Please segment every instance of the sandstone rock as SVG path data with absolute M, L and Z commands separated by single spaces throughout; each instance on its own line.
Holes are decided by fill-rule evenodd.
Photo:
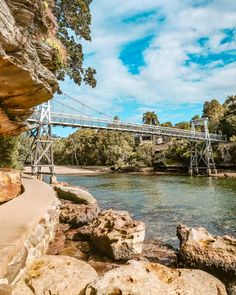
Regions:
M 21 177 L 20 172 L 8 169 L 3 169 L 1 170 L 0 171 L 0 203 L 6 202 L 18 196 L 21 192 Z
M 59 217 L 61 223 L 67 223 L 74 227 L 78 227 L 87 224 L 91 222 L 97 217 L 100 210 L 97 204 L 90 204 L 86 205 L 82 204 L 81 205 L 77 204 L 65 204 L 61 206 L 60 217 L 60 219 Z
M 87 241 L 79 241 L 77 244 L 77 248 L 81 250 L 82 252 L 87 253 L 91 251 L 92 247 L 91 248 L 91 243 Z
M 133 255 L 141 254 L 142 250 L 142 247 L 145 235 L 145 224 L 140 221 L 135 221 L 130 217 L 129 213 L 125 211 L 105 210 L 98 217 L 93 224 L 94 229 L 92 234 L 91 239 L 95 246 L 101 251 L 110 257 L 116 260 L 127 260 L 133 257 Z
M 159 264 L 132 261 L 130 265 L 121 266 L 108 272 L 103 276 L 88 286 L 85 293 L 87 295 L 129 295 L 159 295 L 218 295 L 226 295 L 225 287 L 219 280 L 208 274 L 200 270 L 180 269 L 171 269 Z
M 41 258 L 34 261 L 31 265 L 27 267 L 25 276 L 17 283 L 12 295 L 21 295 L 25 294 L 30 295 L 32 290 L 34 295 L 56 294 L 61 295 L 69 295 L 82 294 L 88 284 L 98 278 L 96 271 L 90 266 L 86 263 L 78 260 L 74 258 L 65 256 L 45 256 Z M 21 289 L 24 288 L 23 290 L 27 290 L 28 294 Z
M 58 253 L 60 255 L 68 256 L 73 257 L 80 260 L 86 261 L 88 257 L 86 253 L 82 252 L 77 246 L 77 243 L 71 241 L 62 248 Z
M 174 248 L 169 245 L 165 244 L 160 241 L 154 240 L 147 240 L 149 241 L 144 241 L 143 248 L 143 250 L 141 256 L 147 259 L 148 261 L 165 265 L 165 266 L 176 267 L 178 266 L 177 252 Z
M 215 270 L 226 273 L 230 273 L 236 276 L 236 240 L 232 237 L 226 235 L 221 237 L 218 236 L 214 237 L 208 233 L 206 229 L 201 227 L 197 228 L 189 228 L 184 225 L 179 225 L 177 229 L 177 234 L 180 240 L 180 249 L 179 254 L 184 263 L 191 266 L 199 268 L 211 270 Z
M 55 185 L 54 188 L 55 189 L 57 193 L 59 198 L 71 201 L 76 204 L 97 204 L 97 200 L 87 191 L 78 187 L 67 186 L 59 185 Z
M 58 224 L 55 231 L 55 235 L 53 241 L 50 243 L 46 254 L 51 255 L 58 255 L 61 250 L 64 249 L 66 240 L 66 238 L 64 234 L 62 224 Z
M 17 283 L 15 288 L 13 290 L 12 295 L 35 295 L 32 291 L 31 287 L 28 283 L 27 279 L 25 280 L 21 280 Z
M 8 285 L 0 284 L 0 295 L 12 295 L 12 288 L 9 286 Z
M 99 275 L 100 276 L 104 275 L 107 272 L 113 269 L 118 267 L 126 262 L 123 261 L 115 262 L 108 257 L 106 256 L 104 256 L 97 252 L 96 252 L 89 256 L 87 263 L 95 269 Z
M 86 225 L 82 227 L 81 227 L 77 229 L 76 228 L 76 233 L 74 233 L 72 239 L 75 241 L 89 241 L 91 236 L 92 236 L 93 230 L 94 229 L 92 225 Z
M 46 54 L 53 54 L 53 52 L 49 51 L 45 48 L 43 39 L 46 39 L 49 35 L 48 29 L 54 26 L 52 18 L 47 17 L 47 13 L 43 1 L 27 0 L 0 0 L 0 100 L 0 134 L 16 134 L 21 132 L 26 127 L 24 122 L 33 112 L 32 107 L 50 99 L 58 87 L 57 79 L 51 71 L 53 67 L 50 65 L 46 66 L 42 64 L 41 58 Z M 39 46 L 41 50 L 41 55 L 37 54 Z M 54 59 L 52 55 L 51 56 L 52 64 Z M 42 54 L 43 50 L 45 54 Z

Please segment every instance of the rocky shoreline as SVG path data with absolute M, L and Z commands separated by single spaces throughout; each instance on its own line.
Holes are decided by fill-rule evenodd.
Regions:
M 61 201 L 59 223 L 57 227 L 54 240 L 50 245 L 46 255 L 38 259 L 28 266 L 25 273 L 13 290 L 12 295 L 33 294 L 39 295 L 43 294 L 72 295 L 78 294 L 93 295 L 129 295 L 154 294 L 213 295 L 236 295 L 236 239 L 230 236 L 216 237 L 211 236 L 204 228 L 189 228 L 180 224 L 176 231 L 180 241 L 180 249 L 176 249 L 157 240 L 145 241 L 145 224 L 140 221 L 133 220 L 127 211 L 104 210 L 100 209 L 95 198 L 87 191 L 78 187 L 73 187 L 65 183 L 57 183 L 54 187 Z

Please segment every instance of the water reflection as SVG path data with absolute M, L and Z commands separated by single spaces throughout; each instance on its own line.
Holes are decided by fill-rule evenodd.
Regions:
M 113 208 L 119 210 L 128 210 L 134 218 L 145 221 L 147 225 L 147 233 L 146 238 L 159 238 L 175 246 L 179 245 L 176 238 L 176 226 L 180 223 L 184 223 L 190 226 L 205 226 L 211 233 L 221 235 L 227 233 L 227 234 L 236 235 L 236 181 L 233 179 L 221 179 L 202 177 L 164 176 L 158 176 L 122 174 L 107 174 L 109 175 L 89 176 L 67 176 L 59 177 L 59 180 L 68 182 L 88 188 L 94 194 L 102 208 Z

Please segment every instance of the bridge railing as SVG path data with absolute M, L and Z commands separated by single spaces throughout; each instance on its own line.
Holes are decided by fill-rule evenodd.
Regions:
M 169 136 L 194 140 L 207 140 L 206 135 L 212 141 L 221 142 L 226 140 L 222 135 L 216 134 L 208 134 L 208 135 L 203 132 L 198 132 L 189 130 L 185 130 L 172 127 L 155 126 L 151 125 L 132 123 L 128 123 L 120 121 L 114 120 L 110 120 L 101 118 L 97 118 L 90 116 L 77 116 L 79 115 L 51 112 L 52 125 L 58 125 L 74 127 L 80 127 L 98 129 L 115 130 L 120 131 L 124 131 L 142 134 L 146 134 L 159 135 Z M 34 114 L 29 121 L 35 121 L 37 117 L 37 114 Z

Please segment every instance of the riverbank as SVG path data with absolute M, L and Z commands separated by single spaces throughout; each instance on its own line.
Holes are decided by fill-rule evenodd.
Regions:
M 104 173 L 109 173 L 111 168 L 102 166 L 101 167 L 97 166 L 86 167 L 70 166 L 63 166 L 55 165 L 55 174 L 58 175 L 85 175 L 83 176 L 90 175 L 96 175 Z M 31 173 L 31 168 L 30 166 L 26 166 L 25 168 L 24 166 L 24 173 L 29 174 Z M 42 169 L 42 173 L 49 173 L 49 172 L 48 168 L 43 167 Z
M 216 237 L 212 236 L 204 228 L 189 228 L 183 225 L 178 226 L 178 237 L 180 241 L 180 248 L 176 249 L 163 243 L 159 240 L 145 241 L 144 237 L 147 227 L 144 222 L 134 218 L 126 211 L 120 211 L 112 209 L 101 209 L 95 197 L 87 191 L 64 182 L 53 185 L 60 202 L 59 223 L 58 223 L 55 237 L 48 248 L 46 243 L 39 247 L 39 257 L 35 258 L 35 250 L 30 255 L 32 261 L 26 261 L 26 267 L 11 285 L 6 285 L 6 281 L 0 282 L 0 294 L 15 295 L 27 294 L 31 295 L 36 294 L 40 295 L 54 293 L 67 295 L 74 294 L 92 295 L 121 294 L 141 295 L 145 293 L 149 295 L 163 294 L 210 295 L 226 295 L 225 285 L 229 291 L 228 295 L 235 295 L 236 255 L 236 240 L 230 236 Z M 34 183 L 40 184 L 41 182 L 32 179 L 31 189 L 36 190 L 39 197 L 48 197 L 53 192 L 49 185 L 42 184 L 48 192 L 40 189 Z M 41 241 L 43 224 L 26 244 L 35 247 L 36 241 Z M 18 255 L 11 266 L 18 265 Z M 30 207 L 30 211 L 38 210 L 39 206 Z M 19 215 L 25 210 L 18 210 Z M 46 246 L 48 254 L 44 255 Z M 155 238 L 159 239 L 159 235 L 155 234 Z M 112 177 L 108 173 L 105 177 Z M 16 218 L 12 222 L 16 223 Z
M 86 294 L 94 294 L 91 290 L 96 290 L 97 294 L 122 294 L 132 289 L 131 294 L 143 294 L 147 281 L 151 288 L 148 294 L 155 295 L 158 290 L 152 287 L 152 278 L 141 272 L 143 266 L 152 273 L 153 269 L 159 281 L 154 283 L 159 287 L 163 287 L 161 294 L 169 294 L 168 289 L 174 287 L 171 294 L 187 294 L 191 295 L 214 294 L 226 294 L 223 286 L 217 281 L 216 276 L 227 286 L 230 295 L 234 295 L 236 264 L 235 258 L 236 246 L 236 240 L 230 236 L 214 237 L 203 228 L 189 228 L 182 225 L 178 227 L 178 237 L 180 241 L 180 246 L 178 250 L 157 240 L 149 241 L 144 240 L 145 224 L 141 221 L 133 220 L 127 211 L 101 210 L 92 194 L 86 198 L 81 195 L 81 188 L 71 187 L 63 187 L 59 186 L 57 192 L 62 201 L 60 216 L 60 221 L 54 242 L 49 246 L 48 255 L 66 255 L 84 261 L 98 272 L 99 278 L 90 284 L 86 289 Z M 161 285 L 165 280 L 169 280 L 167 285 Z M 110 289 L 114 287 L 114 293 L 110 293 Z M 193 270 L 192 267 L 206 271 Z M 178 276 L 172 276 L 177 270 Z M 183 278 L 186 272 L 188 279 Z M 126 275 L 126 268 L 130 269 Z M 215 277 L 210 276 L 207 272 L 214 275 Z M 70 192 L 65 196 L 65 191 Z M 162 278 L 161 272 L 164 276 L 163 282 Z M 175 279 L 180 276 L 180 280 Z M 194 279 L 192 283 L 190 277 Z M 139 271 L 142 275 L 138 275 Z
M 99 175 L 107 173 L 127 173 L 131 174 L 152 175 L 176 175 L 185 176 L 189 175 L 187 167 L 175 166 L 171 166 L 166 169 L 168 170 L 158 170 L 152 167 L 134 168 L 136 167 L 128 167 L 115 170 L 110 167 L 102 166 L 87 166 L 83 167 L 73 166 L 63 166 L 55 165 L 55 175 L 88 176 L 92 176 Z M 228 169 L 219 169 L 217 174 L 213 174 L 210 176 L 223 178 L 226 177 L 232 178 L 236 178 L 236 171 Z M 31 174 L 31 166 L 25 166 L 23 172 L 27 174 Z M 49 173 L 48 168 L 43 167 L 42 172 L 46 174 Z

